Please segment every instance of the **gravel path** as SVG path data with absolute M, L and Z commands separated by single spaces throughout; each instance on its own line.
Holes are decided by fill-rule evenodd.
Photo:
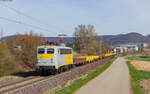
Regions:
M 133 94 L 131 93 L 130 78 L 129 71 L 127 65 L 125 64 L 126 60 L 124 58 L 120 57 L 115 61 L 114 61 L 112 65 L 105 71 L 100 75 L 91 81 L 86 85 L 80 88 L 75 94 Z

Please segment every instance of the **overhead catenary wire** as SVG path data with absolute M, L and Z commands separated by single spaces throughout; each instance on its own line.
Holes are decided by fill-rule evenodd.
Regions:
M 34 17 L 28 15 L 22 12 L 21 12 L 18 10 L 9 6 L 2 3 L 0 3 L 0 5 L 1 5 L 19 14 L 20 15 L 21 15 L 35 22 L 37 22 L 41 24 L 42 25 L 50 26 L 51 25 L 43 23 L 41 23 L 43 22 Z M 52 27 L 57 27 L 55 28 L 59 29 L 64 32 L 65 31 L 61 28 L 55 26 L 51 26 Z
M 20 21 L 15 20 L 4 17 L 0 17 L 1 20 L 5 20 L 11 22 L 24 25 L 25 26 L 31 27 L 37 29 L 45 31 L 51 32 L 53 32 L 47 29 L 43 28 L 30 24 L 25 23 Z M 54 33 L 56 33 L 55 31 Z

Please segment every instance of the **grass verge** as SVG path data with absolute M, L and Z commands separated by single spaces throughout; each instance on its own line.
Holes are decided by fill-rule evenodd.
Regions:
M 137 56 L 128 56 L 130 57 L 125 57 L 129 60 L 133 60 L 146 61 L 150 61 L 150 57 Z
M 72 94 L 78 89 L 84 85 L 88 83 L 88 82 L 96 77 L 108 68 L 116 58 L 113 59 L 104 65 L 97 69 L 85 76 L 79 78 L 75 80 L 68 85 L 64 86 L 66 85 L 62 86 L 62 88 L 57 89 L 52 92 L 52 94 Z
M 150 79 L 150 72 L 148 71 L 136 70 L 132 64 L 131 65 L 130 61 L 127 61 L 127 64 L 130 71 L 131 79 L 131 83 L 133 94 L 144 94 L 144 90 L 140 85 L 140 81 L 143 79 Z

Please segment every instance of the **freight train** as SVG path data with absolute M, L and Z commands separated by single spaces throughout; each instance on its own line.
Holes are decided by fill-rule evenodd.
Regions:
M 94 61 L 104 58 L 108 57 L 113 56 L 116 54 L 114 53 L 109 53 L 101 55 L 85 56 L 83 56 L 73 57 L 73 52 L 72 48 L 69 47 L 57 46 L 44 45 L 42 46 L 37 47 L 36 56 L 36 60 L 35 67 L 36 71 L 40 72 L 42 74 L 50 74 L 48 73 L 54 74 L 58 72 L 58 73 L 65 70 L 69 69 L 75 66 L 82 65 L 88 63 L 92 63 L 90 62 Z

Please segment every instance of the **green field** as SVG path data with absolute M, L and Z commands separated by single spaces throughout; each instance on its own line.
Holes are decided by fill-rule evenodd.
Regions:
M 80 77 L 75 80 L 68 85 L 61 86 L 63 87 L 58 89 L 57 89 L 52 92 L 52 94 L 72 94 L 73 93 L 78 89 L 87 83 L 91 80 L 98 76 L 100 74 L 110 66 L 115 59 L 114 59 L 110 61 L 98 69 L 93 71 L 93 72 L 89 74 L 82 77 Z
M 129 60 L 133 60 L 146 61 L 150 61 L 150 57 L 137 56 L 128 56 L 130 57 L 125 57 Z
M 129 68 L 131 77 L 131 82 L 133 93 L 134 94 L 144 94 L 144 90 L 141 88 L 140 84 L 140 80 L 145 79 L 150 79 L 150 72 L 146 71 L 136 70 L 130 62 L 131 61 L 127 61 L 127 64 Z

